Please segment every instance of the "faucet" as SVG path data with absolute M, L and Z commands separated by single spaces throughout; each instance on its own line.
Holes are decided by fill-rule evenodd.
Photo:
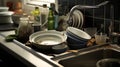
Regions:
M 92 6 L 88 5 L 76 5 L 72 7 L 69 13 L 68 20 L 68 22 L 69 24 L 72 18 L 71 17 L 74 11 L 74 10 L 79 9 L 91 9 L 98 8 L 102 6 L 107 4 L 109 1 L 104 1 L 106 2 L 103 2 L 97 5 Z

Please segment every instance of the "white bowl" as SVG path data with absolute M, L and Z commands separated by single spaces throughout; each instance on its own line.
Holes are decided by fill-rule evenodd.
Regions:
M 74 35 L 79 37 L 80 39 L 87 40 L 91 39 L 91 36 L 85 32 L 77 28 L 73 27 L 69 27 L 65 30 L 68 31 L 69 31 L 69 32 L 74 34 Z

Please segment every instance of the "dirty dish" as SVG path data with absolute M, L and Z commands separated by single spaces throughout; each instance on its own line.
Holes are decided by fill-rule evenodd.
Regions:
M 68 31 L 73 34 L 75 35 L 73 36 L 76 36 L 80 39 L 85 41 L 91 39 L 91 36 L 82 30 L 79 29 L 74 27 L 69 27 L 65 30 L 68 32 Z
M 32 46 L 33 46 L 37 49 L 41 51 L 42 49 L 42 52 L 49 52 L 47 53 L 52 52 L 52 47 L 63 44 L 65 42 L 66 42 L 67 37 L 65 33 L 56 31 L 54 30 L 49 30 L 47 31 L 39 31 L 34 33 L 30 35 L 29 40 L 31 44 L 32 42 Z
M 65 52 L 67 49 L 68 51 L 68 46 L 65 44 L 61 44 L 63 45 L 57 45 L 52 47 L 53 52 L 57 54 Z

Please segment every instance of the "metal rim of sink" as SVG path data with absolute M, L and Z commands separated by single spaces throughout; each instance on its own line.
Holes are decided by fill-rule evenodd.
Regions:
M 78 52 L 70 52 L 62 55 L 56 56 L 52 58 L 51 59 L 57 62 L 59 62 L 59 61 L 71 58 L 85 54 L 97 51 L 101 50 L 105 50 L 108 49 L 113 50 L 119 52 L 120 52 L 120 48 L 116 48 L 118 47 L 110 44 L 109 45 L 107 44 L 105 45 L 99 45 L 88 48 L 86 48 L 78 50 Z M 111 47 L 106 47 L 109 46 Z

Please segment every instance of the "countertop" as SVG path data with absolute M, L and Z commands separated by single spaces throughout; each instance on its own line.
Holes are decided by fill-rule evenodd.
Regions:
M 21 43 L 16 40 L 13 40 L 13 42 L 7 42 L 5 41 L 5 37 L 8 35 L 16 33 L 13 31 L 15 30 L 11 30 L 9 31 L 1 31 L 0 34 L 0 47 L 4 48 L 4 49 L 19 60 L 29 67 L 63 67 L 62 65 L 58 63 L 59 59 L 61 59 L 59 60 L 71 57 L 78 55 L 82 53 L 86 53 L 92 51 L 94 51 L 100 49 L 100 47 L 105 46 L 103 45 L 98 45 L 91 47 L 83 49 L 81 49 L 77 52 L 79 53 L 69 52 L 66 54 L 62 54 L 57 56 L 56 54 L 55 57 L 49 56 L 39 52 L 37 52 L 29 47 L 25 46 L 25 44 Z M 120 47 L 118 45 L 114 44 L 105 45 L 108 47 L 106 48 L 114 48 L 116 51 L 116 48 L 119 52 L 120 51 Z M 91 50 L 92 49 L 94 50 Z
M 41 53 L 38 53 L 31 49 L 27 47 L 21 43 L 16 41 L 17 40 L 13 40 L 13 42 L 6 42 L 5 40 L 5 36 L 12 34 L 14 34 L 14 30 L 9 30 L 11 31 L 1 31 L 0 34 L 0 41 L 1 45 L 0 46 L 6 50 L 6 51 L 10 53 L 15 57 L 24 63 L 29 67 L 64 67 L 62 66 L 56 62 L 50 59 L 51 58 Z

